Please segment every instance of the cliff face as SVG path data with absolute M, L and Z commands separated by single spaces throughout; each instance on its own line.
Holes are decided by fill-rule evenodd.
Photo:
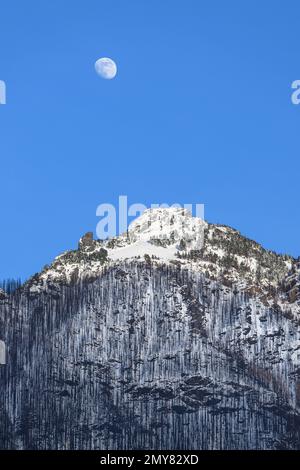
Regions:
M 226 227 L 210 226 L 191 219 L 184 234 L 180 232 L 175 218 L 175 228 L 162 237 L 147 224 L 141 231 L 145 218 L 135 225 L 131 234 L 105 242 L 93 241 L 90 234 L 79 241 L 79 250 L 62 255 L 50 266 L 23 286 L 0 301 L 0 331 L 7 348 L 7 365 L 0 367 L 1 394 L 0 399 L 0 448 L 37 449 L 259 449 L 300 448 L 300 354 L 299 297 L 289 295 L 299 281 L 298 262 L 289 257 L 281 257 L 242 237 L 238 232 Z M 189 235 L 201 228 L 204 242 L 198 246 Z

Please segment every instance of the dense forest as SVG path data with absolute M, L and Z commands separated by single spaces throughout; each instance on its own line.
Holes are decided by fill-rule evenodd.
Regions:
M 104 267 L 97 279 L 78 280 L 70 284 L 56 286 L 55 290 L 33 292 L 27 287 L 12 283 L 1 285 L 9 294 L 0 301 L 0 338 L 6 342 L 7 364 L 0 367 L 0 447 L 22 449 L 275 449 L 300 448 L 300 417 L 298 411 L 300 396 L 299 327 L 295 321 L 282 315 L 279 309 L 269 309 L 255 298 L 235 287 L 227 287 L 200 274 L 179 266 L 126 261 Z

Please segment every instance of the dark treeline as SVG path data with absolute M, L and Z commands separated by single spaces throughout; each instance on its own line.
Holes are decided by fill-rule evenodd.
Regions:
M 11 294 L 21 287 L 22 283 L 21 279 L 20 278 L 18 279 L 10 279 L 0 280 L 0 288 L 8 294 L 10 295 Z

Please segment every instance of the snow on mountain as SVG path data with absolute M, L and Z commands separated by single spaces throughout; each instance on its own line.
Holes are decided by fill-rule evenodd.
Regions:
M 236 286 L 258 297 L 266 305 L 280 307 L 287 314 L 298 315 L 300 311 L 300 302 L 295 285 L 292 294 L 287 286 L 292 275 L 298 261 L 287 255 L 280 255 L 265 249 L 257 243 L 244 237 L 236 230 L 226 226 L 210 224 L 197 217 L 193 217 L 188 210 L 180 208 L 147 209 L 142 215 L 132 222 L 126 233 L 105 241 L 93 240 L 93 233 L 87 233 L 79 242 L 78 250 L 69 251 L 57 257 L 50 266 L 46 266 L 42 272 L 31 278 L 27 284 L 32 292 L 38 292 L 42 289 L 55 289 L 56 283 L 72 283 L 80 279 L 95 278 L 103 271 L 103 267 L 126 260 L 147 261 L 156 265 L 170 263 L 203 273 L 210 279 L 219 281 L 228 286 Z
M 21 287 L 0 299 L 0 334 L 7 347 L 7 365 L 0 369 L 0 379 L 3 392 L 0 396 L 0 448 L 37 449 L 300 449 L 300 260 L 271 252 L 229 227 L 209 224 L 180 209 L 149 210 L 131 224 L 127 233 L 109 240 L 94 240 L 91 232 L 79 239 L 78 249 L 63 253 Z
M 186 250 L 196 249 L 200 250 L 203 246 L 204 230 L 207 224 L 199 218 L 193 217 L 188 210 L 180 208 L 169 208 L 167 209 L 160 208 L 146 210 L 139 218 L 132 222 L 128 229 L 128 233 L 124 242 L 125 246 L 108 249 L 108 255 L 113 260 L 141 257 L 147 255 L 165 261 L 175 260 L 177 252 L 184 245 Z
M 200 249 L 203 241 L 203 234 L 204 228 L 207 224 L 201 219 L 197 217 L 193 217 L 191 213 L 186 209 L 180 208 L 159 208 L 155 209 L 147 209 L 143 214 L 130 224 L 128 231 L 130 242 L 142 240 L 146 241 L 157 240 L 164 240 L 179 244 L 182 239 L 187 243 L 190 249 Z

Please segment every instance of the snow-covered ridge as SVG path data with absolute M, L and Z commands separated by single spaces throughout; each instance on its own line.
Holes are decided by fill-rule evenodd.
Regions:
M 191 248 L 199 248 L 195 244 L 197 240 L 201 241 L 204 229 L 207 224 L 201 219 L 197 217 L 193 217 L 191 213 L 186 209 L 178 208 L 169 208 L 167 209 L 161 208 L 155 209 L 148 209 L 139 217 L 130 224 L 128 231 L 130 240 L 133 241 L 141 240 L 148 241 L 152 239 L 171 240 L 178 242 L 182 239 L 191 243 Z
M 78 249 L 64 253 L 56 258 L 53 263 L 29 281 L 28 285 L 32 291 L 48 288 L 56 283 L 70 283 L 82 278 L 95 278 L 102 274 L 103 266 L 110 266 L 125 260 L 158 264 L 170 263 L 196 271 L 205 273 L 209 279 L 217 280 L 226 285 L 235 285 L 239 288 L 246 290 L 252 295 L 258 295 L 266 305 L 279 305 L 284 309 L 292 309 L 294 315 L 300 310 L 300 292 L 297 260 L 287 255 L 280 255 L 265 249 L 257 243 L 244 237 L 236 230 L 224 225 L 209 224 L 201 219 L 193 216 L 188 210 L 180 208 L 159 208 L 147 210 L 130 225 L 127 232 L 117 237 L 103 241 L 93 239 L 93 233 L 88 233 L 80 239 Z
M 180 208 L 159 208 L 155 209 L 148 209 L 139 217 L 131 223 L 125 236 L 117 238 L 116 246 L 108 242 L 106 245 L 109 257 L 114 261 L 129 258 L 149 256 L 165 261 L 175 260 L 177 252 L 184 249 L 188 251 L 193 250 L 199 250 L 203 247 L 204 237 L 204 231 L 207 225 L 202 219 L 193 216 L 188 210 Z

